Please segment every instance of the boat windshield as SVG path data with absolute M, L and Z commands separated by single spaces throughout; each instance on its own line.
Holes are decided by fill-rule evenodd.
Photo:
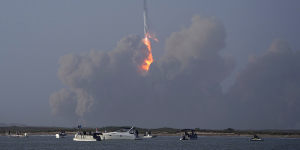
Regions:
M 131 129 L 129 128 L 122 128 L 124 129 L 120 129 L 114 132 L 127 132 Z

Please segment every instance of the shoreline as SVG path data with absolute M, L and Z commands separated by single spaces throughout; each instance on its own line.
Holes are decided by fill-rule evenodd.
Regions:
M 221 133 L 203 132 L 196 132 L 197 135 L 201 137 L 202 136 L 208 136 L 215 137 L 213 136 L 226 137 L 246 137 L 250 138 L 254 136 L 251 134 L 244 134 L 226 133 Z M 261 137 L 266 138 L 300 138 L 300 135 L 280 135 L 262 134 L 257 134 Z M 30 136 L 54 136 L 59 132 L 25 132 Z M 174 136 L 179 137 L 183 134 L 181 133 L 154 133 L 151 135 L 160 136 Z M 67 135 L 72 135 L 72 136 L 76 134 L 76 132 L 66 132 Z M 1 133 L 0 136 L 6 136 L 8 135 L 4 133 Z M 142 133 L 140 133 L 140 135 L 145 135 Z
M 225 136 L 238 137 L 251 137 L 255 134 L 260 136 L 264 138 L 265 137 L 289 138 L 300 138 L 300 130 L 276 130 L 272 129 L 260 130 L 237 130 L 230 128 L 225 129 L 221 130 L 203 129 L 195 128 L 197 129 L 193 129 L 198 136 L 220 136 L 227 137 Z M 75 127 L 44 127 L 22 126 L 2 126 L 0 129 L 0 136 L 6 136 L 9 131 L 13 134 L 17 132 L 22 133 L 26 133 L 29 135 L 51 135 L 55 136 L 55 134 L 61 131 L 65 131 L 68 135 L 74 135 L 79 129 Z M 153 129 L 136 127 L 140 134 L 140 135 L 144 135 L 145 131 L 151 131 L 152 135 L 163 136 L 181 136 L 183 133 L 182 129 L 168 128 L 166 127 Z M 104 131 L 110 132 L 118 130 L 123 128 L 127 126 L 109 126 L 97 128 L 99 132 L 106 132 Z M 83 128 L 79 130 L 93 132 L 97 129 L 94 127 L 87 128 Z
M 228 133 L 230 134 L 224 133 L 198 133 L 196 132 L 197 135 L 201 137 L 202 136 L 209 136 L 214 137 L 212 136 L 227 137 L 248 137 L 250 138 L 254 136 L 251 134 L 234 134 Z M 263 134 L 256 134 L 263 138 L 300 138 L 300 135 L 279 135 Z M 161 134 L 157 133 L 159 134 L 154 134 L 152 135 L 161 136 L 180 136 L 183 134 Z

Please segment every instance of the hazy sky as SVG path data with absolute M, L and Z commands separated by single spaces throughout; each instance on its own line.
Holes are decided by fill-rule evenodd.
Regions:
M 92 0 L 88 1 L 72 0 L 53 0 L 49 1 L 27 0 L 0 0 L 0 123 L 22 123 L 30 125 L 59 126 L 75 126 L 79 122 L 89 125 L 137 125 L 143 127 L 158 127 L 162 126 L 181 127 L 222 128 L 232 127 L 237 128 L 300 128 L 300 94 L 300 84 L 292 84 L 300 82 L 299 72 L 300 68 L 299 44 L 300 34 L 300 2 L 296 0 L 229 0 L 225 1 L 217 0 L 148 0 L 150 27 L 160 41 L 153 44 L 154 63 L 148 76 L 141 76 L 134 69 L 132 62 L 128 62 L 142 47 L 138 41 L 143 35 L 143 0 Z M 147 106 L 151 106 L 150 111 L 158 111 L 155 113 L 139 113 Z M 70 98 L 70 109 L 65 107 L 65 97 Z M 120 117 L 133 116 L 132 120 L 120 120 Z M 119 84 L 129 88 L 123 91 L 117 88 Z M 186 125 L 177 117 L 179 112 L 184 112 L 181 116 Z M 78 83 L 83 77 L 85 82 L 97 82 L 97 84 L 89 83 Z M 189 105 L 198 110 L 189 112 Z M 86 102 L 81 94 L 92 100 Z M 129 111 L 123 110 L 122 106 L 133 109 Z M 72 71 L 82 72 L 74 75 Z M 91 71 L 88 75 L 81 73 Z M 183 101 L 184 97 L 191 100 Z M 114 105 L 120 106 L 114 110 Z M 56 116 L 53 110 L 57 111 Z

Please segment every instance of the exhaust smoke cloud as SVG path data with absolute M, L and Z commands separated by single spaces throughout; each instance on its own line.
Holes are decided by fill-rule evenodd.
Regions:
M 299 51 L 292 51 L 286 41 L 275 40 L 264 55 L 251 58 L 245 68 L 240 71 L 233 85 L 224 94 L 221 86 L 222 82 L 232 73 L 235 65 L 233 59 L 220 55 L 221 50 L 225 47 L 225 41 L 226 35 L 224 25 L 214 17 L 204 17 L 196 16 L 192 18 L 192 22 L 190 26 L 172 34 L 166 40 L 164 54 L 153 61 L 150 38 L 152 38 L 147 25 L 147 6 L 144 2 L 144 37 L 130 35 L 122 39 L 117 43 L 116 48 L 110 51 L 92 51 L 82 54 L 69 54 L 61 57 L 58 77 L 66 87 L 52 94 L 49 101 L 53 114 L 71 121 L 73 126 L 79 120 L 85 120 L 88 125 L 104 126 L 109 125 L 132 125 L 144 127 L 161 127 L 165 126 L 187 128 L 223 128 L 228 127 L 249 129 L 260 128 L 300 128 L 299 110 L 300 104 L 300 64 L 300 56 Z
M 86 54 L 69 54 L 61 58 L 58 76 L 66 88 L 52 94 L 50 98 L 50 103 L 54 114 L 68 117 L 73 114 L 79 117 L 83 117 L 92 124 L 103 125 L 128 124 L 132 124 L 144 126 L 174 126 L 175 122 L 179 126 L 187 125 L 178 120 L 178 117 L 191 122 L 195 125 L 202 121 L 205 124 L 206 119 L 206 115 L 210 114 L 214 116 L 223 116 L 218 112 L 210 112 L 210 109 L 215 106 L 215 103 L 219 103 L 218 97 L 222 95 L 220 83 L 227 77 L 233 67 L 232 61 L 224 58 L 219 55 L 219 51 L 225 46 L 225 31 L 223 25 L 217 20 L 213 18 L 197 16 L 193 18 L 191 26 L 179 32 L 175 32 L 167 39 L 165 54 L 156 62 L 152 63 L 146 76 L 141 74 L 139 68 L 149 50 L 140 37 L 133 35 L 123 38 L 112 51 L 92 51 Z M 199 119 L 192 119 L 190 114 L 197 114 Z M 155 116 L 155 121 L 148 118 L 153 118 Z M 182 111 L 186 109 L 190 111 Z

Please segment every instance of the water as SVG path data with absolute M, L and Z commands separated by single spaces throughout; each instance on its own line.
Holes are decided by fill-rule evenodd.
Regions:
M 15 138 L 3 136 L 0 136 L 0 150 L 99 150 L 103 149 L 122 150 L 185 150 L 300 150 L 300 139 L 294 138 L 264 138 L 264 142 L 250 142 L 248 137 L 208 137 L 202 136 L 198 137 L 198 140 L 188 141 L 179 141 L 179 137 L 158 137 L 153 139 L 137 140 L 115 140 L 95 142 L 76 142 L 72 141 L 73 136 L 69 136 L 63 139 L 57 139 L 53 136 L 30 136 L 27 138 Z

